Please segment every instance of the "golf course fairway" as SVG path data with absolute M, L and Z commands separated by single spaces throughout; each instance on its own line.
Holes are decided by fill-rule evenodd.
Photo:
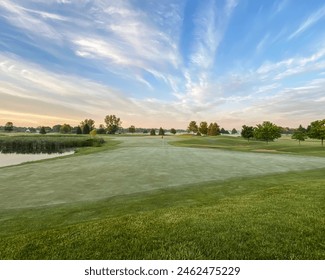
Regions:
M 324 243 L 319 239 L 324 228 L 324 207 L 321 202 L 324 198 L 325 158 L 299 155 L 233 151 L 222 149 L 189 148 L 170 145 L 178 137 L 115 137 L 120 143 L 116 148 L 90 154 L 71 156 L 8 167 L 0 168 L 0 235 L 3 241 L 0 247 L 0 258 L 5 259 L 141 259 L 232 258 L 253 259 L 304 258 L 315 259 L 324 257 Z M 307 236 L 302 234 L 305 229 L 309 232 Z

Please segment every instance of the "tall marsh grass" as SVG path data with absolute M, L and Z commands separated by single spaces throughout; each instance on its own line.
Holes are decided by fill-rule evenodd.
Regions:
M 17 153 L 24 154 L 28 153 L 32 154 L 41 153 L 60 153 L 65 151 L 71 149 L 82 147 L 100 146 L 105 141 L 101 138 L 93 138 L 85 136 L 73 136 L 51 135 L 47 136 L 34 135 L 30 136 L 9 136 L 11 137 L 4 136 L 0 137 L 0 152 L 5 153 Z

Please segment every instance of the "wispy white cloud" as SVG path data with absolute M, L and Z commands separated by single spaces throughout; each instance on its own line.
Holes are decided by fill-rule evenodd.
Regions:
M 312 26 L 325 17 L 325 5 L 319 9 L 308 17 L 298 28 L 298 29 L 291 34 L 288 38 L 288 40 L 290 40 L 297 36 L 298 36 Z
M 17 125 L 24 123 L 41 125 L 68 122 L 73 125 L 77 125 L 83 118 L 93 118 L 97 124 L 103 123 L 104 117 L 108 114 L 115 114 L 120 116 L 124 122 L 125 126 L 133 124 L 138 126 L 142 125 L 145 118 L 147 126 L 168 125 L 169 121 L 166 120 L 166 116 L 175 118 L 173 122 L 175 127 L 182 127 L 182 124 L 186 118 L 186 111 L 176 103 L 172 102 L 165 102 L 160 99 L 148 99 L 129 97 L 121 91 L 92 81 L 75 76 L 70 76 L 53 73 L 37 65 L 24 61 L 18 57 L 12 57 L 0 54 L 0 96 L 1 102 L 0 119 L 10 119 L 15 120 Z M 10 112 L 17 117 L 15 118 L 7 114 L 8 109 L 3 108 L 10 108 Z M 146 81 L 139 81 L 145 84 Z M 159 119 L 160 124 L 156 123 Z M 136 78 L 141 79 L 141 76 Z
M 278 121 L 283 125 L 291 125 L 301 123 L 307 124 L 313 120 L 317 116 L 322 116 L 325 102 L 322 98 L 324 96 L 323 92 L 325 85 L 325 79 L 316 82 L 312 81 L 307 83 L 303 86 L 299 87 L 290 87 L 282 89 L 275 95 L 267 99 L 267 102 L 264 100 L 256 102 L 249 108 L 245 111 L 253 116 L 261 118 L 263 114 L 271 119 Z
M 61 34 L 54 29 L 51 25 L 46 22 L 46 19 L 59 20 L 61 21 L 66 20 L 64 17 L 51 13 L 27 9 L 22 6 L 15 3 L 11 1 L 5 0 L 0 1 L 0 11 L 3 10 L 4 12 L 0 14 L 4 18 L 8 21 L 13 25 L 26 31 L 36 36 L 42 36 L 46 38 L 50 38 L 53 40 L 61 40 L 62 38 Z
M 290 0 L 280 0 L 276 3 L 275 4 L 275 14 L 282 12 L 288 5 Z
M 151 89 L 155 86 L 145 78 L 145 73 L 151 73 L 157 79 L 169 85 L 171 80 L 169 77 L 172 72 L 176 71 L 180 68 L 182 61 L 178 47 L 178 41 L 181 18 L 181 9 L 180 5 L 168 5 L 168 0 L 166 5 L 159 4 L 154 14 L 149 14 L 145 11 L 133 6 L 131 2 L 125 1 L 121 2 L 113 1 L 108 2 L 100 1 L 94 8 L 92 12 L 92 19 L 98 22 L 102 32 L 82 32 L 75 36 L 70 36 L 71 41 L 75 50 L 75 54 L 89 59 L 96 60 L 110 68 L 115 68 L 115 71 L 122 73 L 128 77 L 134 77 L 134 80 L 146 85 L 146 87 Z M 162 21 L 166 20 L 167 16 L 169 24 L 160 27 Z M 171 8 L 168 14 L 162 12 L 167 6 Z
M 84 114 L 89 114 L 98 118 L 99 114 L 103 114 L 107 110 L 112 110 L 115 108 L 126 108 L 130 107 L 128 111 L 132 111 L 132 104 L 122 93 L 118 91 L 87 80 L 71 76 L 60 75 L 46 71 L 38 66 L 27 62 L 22 62 L 21 59 L 0 55 L 0 74 L 1 78 L 0 87 L 0 93 L 2 102 L 11 102 L 7 108 L 12 108 L 13 111 L 18 110 L 17 106 L 26 105 L 26 100 L 31 104 L 37 104 L 42 103 L 43 105 L 38 108 L 34 108 L 34 112 L 40 114 L 45 113 L 48 108 L 51 113 L 53 107 L 57 109 L 63 106 L 64 110 L 58 110 L 57 116 L 61 111 L 62 115 L 74 113 L 74 118 L 80 117 Z M 16 98 L 20 98 L 25 101 L 23 103 L 13 102 Z M 21 110 L 22 112 L 31 110 L 28 105 L 25 109 Z M 62 111 L 67 111 L 63 114 Z
M 205 5 L 203 5 L 202 10 L 200 10 L 195 19 L 196 28 L 195 33 L 195 38 L 192 55 L 190 59 L 194 67 L 198 67 L 203 69 L 207 69 L 213 65 L 216 52 L 217 48 L 221 41 L 223 34 L 225 31 L 226 22 L 230 14 L 230 10 L 232 6 L 228 3 L 232 3 L 234 1 L 227 1 L 226 6 L 223 12 L 219 14 L 215 1 L 206 1 Z
M 264 80 L 266 79 L 279 80 L 283 79 L 287 77 L 292 76 L 297 74 L 301 74 L 309 72 L 314 71 L 324 70 L 325 64 L 324 66 L 325 60 L 325 48 L 323 46 L 312 54 L 308 56 L 292 57 L 276 62 L 266 62 L 261 65 L 256 71 L 260 78 Z
M 185 89 L 183 93 L 177 93 L 176 96 L 182 100 L 182 104 L 193 104 L 193 110 L 199 113 L 207 109 L 207 105 L 216 107 L 214 106 L 222 101 L 219 98 L 218 102 L 214 102 L 215 98 L 220 97 L 223 93 L 220 84 L 216 83 L 211 74 L 211 68 L 215 63 L 215 58 L 220 44 L 222 40 L 233 11 L 237 5 L 237 1 L 231 0 L 227 0 L 224 6 L 220 6 L 220 3 L 213 1 L 206 1 L 202 7 L 198 12 L 194 20 L 195 26 L 195 32 L 190 59 L 190 66 L 183 70 L 183 74 L 185 82 Z
M 0 4 L 1 19 L 25 34 L 26 38 L 21 39 L 15 34 L 10 35 L 18 42 L 22 42 L 51 56 L 43 67 L 17 56 L 13 56 L 8 53 L 0 53 L 0 95 L 1 101 L 0 120 L 7 116 L 25 119 L 35 122 L 43 120 L 49 123 L 68 121 L 75 125 L 85 117 L 93 117 L 98 125 L 106 114 L 118 114 L 124 122 L 124 126 L 133 124 L 151 126 L 170 125 L 184 128 L 190 119 L 212 121 L 238 128 L 246 122 L 267 119 L 289 125 L 299 121 L 299 110 L 306 114 L 306 120 L 311 120 L 324 110 L 324 96 L 325 48 L 320 41 L 315 45 L 306 47 L 303 53 L 289 55 L 283 52 L 277 56 L 266 57 L 263 64 L 247 64 L 236 61 L 238 68 L 229 68 L 224 72 L 216 59 L 236 7 L 242 3 L 234 0 L 216 1 L 200 1 L 194 17 L 194 33 L 184 53 L 180 41 L 182 37 L 184 1 L 145 1 L 139 5 L 137 1 L 95 0 L 91 1 L 43 0 L 24 1 L 16 0 L 2 0 Z M 283 25 L 276 29 L 266 30 L 252 50 L 259 51 L 259 60 L 265 47 L 272 44 L 284 49 L 283 41 L 291 43 L 283 37 L 288 33 L 287 25 Z M 298 36 L 322 20 L 325 6 L 304 21 L 291 35 L 291 39 Z M 279 1 L 272 5 L 271 14 L 279 13 L 289 6 L 289 1 Z M 73 65 L 76 74 L 71 74 L 63 68 L 71 61 L 79 64 Z M 51 68 L 58 61 L 65 61 L 57 68 Z M 117 88 L 113 88 L 107 84 L 114 84 Z M 53 4 L 59 12 L 54 12 Z M 292 80 L 298 80 L 293 86 Z
M 173 3 L 159 4 L 159 9 L 153 14 L 134 6 L 131 1 L 92 1 L 91 8 L 85 7 L 86 3 L 80 3 L 75 12 L 80 13 L 85 9 L 85 14 L 75 19 L 68 14 L 64 16 L 46 11 L 38 10 L 28 7 L 28 3 L 21 4 L 5 0 L 0 3 L 0 8 L 4 9 L 5 19 L 13 25 L 24 30 L 39 41 L 39 46 L 50 39 L 55 43 L 61 44 L 63 43 L 74 51 L 75 55 L 90 60 L 100 68 L 99 61 L 103 67 L 113 68 L 117 71 L 123 70 L 126 76 L 131 76 L 132 72 L 137 71 L 137 77 L 133 80 L 142 83 L 146 80 L 142 76 L 147 68 L 155 69 L 156 72 L 160 72 L 159 77 L 165 77 L 162 81 L 166 80 L 170 72 L 178 69 L 182 62 L 178 47 L 178 41 L 182 9 L 182 5 Z M 162 28 L 161 23 L 167 19 L 170 24 L 165 24 Z M 58 2 L 71 5 L 77 5 L 66 1 Z M 168 14 L 162 11 L 166 8 L 170 9 Z M 43 5 L 50 5 L 45 1 L 41 1 Z
M 269 32 L 268 34 L 264 35 L 264 36 L 257 45 L 256 47 L 256 51 L 258 52 L 262 51 L 266 44 L 270 36 Z

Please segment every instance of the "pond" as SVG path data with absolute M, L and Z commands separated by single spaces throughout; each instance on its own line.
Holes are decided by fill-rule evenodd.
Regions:
M 67 155 L 70 155 L 74 153 L 74 151 L 67 151 L 69 152 L 59 153 L 54 153 L 48 154 L 44 153 L 36 154 L 23 154 L 9 153 L 3 154 L 5 153 L 0 153 L 0 167 L 15 165 L 26 162 L 52 158 L 59 157 Z

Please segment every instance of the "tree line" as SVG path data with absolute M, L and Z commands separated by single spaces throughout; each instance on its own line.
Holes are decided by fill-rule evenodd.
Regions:
M 266 121 L 261 124 L 256 125 L 256 127 L 243 125 L 242 127 L 241 136 L 249 141 L 252 137 L 257 140 L 262 140 L 267 142 L 267 143 L 281 137 L 281 132 L 282 128 L 268 121 Z M 317 139 L 321 140 L 321 145 L 323 146 L 325 135 L 325 119 L 319 120 L 313 121 L 306 129 L 301 125 L 293 131 L 292 135 L 292 139 L 298 140 L 300 145 L 300 141 L 305 141 L 308 137 L 312 139 Z
M 107 115 L 104 120 L 105 124 L 106 125 L 100 124 L 98 129 L 95 128 L 95 121 L 91 119 L 86 119 L 83 121 L 81 121 L 79 125 L 74 127 L 67 123 L 54 125 L 53 127 L 45 126 L 41 126 L 36 128 L 30 127 L 23 127 L 15 128 L 12 122 L 7 122 L 3 128 L 4 132 L 10 132 L 14 131 L 21 132 L 31 132 L 35 133 L 37 132 L 41 134 L 46 134 L 50 132 L 66 134 L 74 133 L 75 134 L 115 134 L 121 126 L 122 123 L 120 119 L 114 115 Z
M 282 133 L 292 133 L 292 138 L 298 140 L 300 142 L 308 138 L 317 139 L 321 140 L 322 147 L 324 143 L 325 133 L 325 119 L 313 121 L 307 128 L 302 127 L 301 125 L 296 129 L 283 128 L 272 123 L 273 122 L 268 121 L 258 124 L 254 127 L 245 125 L 242 126 L 241 136 L 249 141 L 252 138 L 268 142 L 273 141 L 276 139 L 280 138 Z M 65 134 L 69 133 L 84 134 L 95 136 L 97 134 L 114 134 L 122 129 L 121 124 L 122 124 L 121 119 L 113 115 L 107 115 L 104 119 L 105 124 L 100 124 L 98 129 L 95 128 L 95 121 L 91 119 L 87 119 L 81 121 L 79 126 L 73 127 L 68 124 L 58 125 L 51 127 L 53 128 L 41 126 L 38 131 L 41 134 L 45 134 L 49 132 L 59 132 Z M 196 121 L 191 121 L 188 126 L 187 131 L 199 135 L 216 136 L 222 134 L 228 133 L 215 122 L 209 124 L 205 121 L 203 121 L 198 125 Z M 7 122 L 3 131 L 10 132 L 14 130 L 14 126 L 12 122 Z M 151 135 L 156 135 L 156 129 L 153 128 L 149 130 L 145 129 L 140 129 L 144 133 L 148 133 Z M 132 133 L 139 132 L 132 124 L 128 129 L 128 132 Z M 166 131 L 161 126 L 158 131 L 158 135 L 164 135 Z M 174 128 L 170 128 L 170 133 L 175 134 L 177 132 Z M 237 130 L 235 128 L 230 132 L 233 134 L 237 134 Z M 33 128 L 29 128 L 26 130 L 30 130 Z M 33 133 L 37 131 L 29 131 Z
M 253 126 L 242 125 L 241 136 L 249 141 L 249 140 L 253 138 L 259 140 L 266 141 L 267 143 L 276 139 L 280 138 L 282 133 L 287 134 L 288 131 L 292 132 L 292 139 L 298 140 L 300 145 L 300 141 L 304 141 L 308 137 L 314 139 L 320 139 L 322 146 L 324 141 L 325 135 L 325 120 L 317 120 L 312 122 L 307 128 L 303 128 L 301 125 L 296 129 L 291 129 L 280 127 L 269 121 L 265 121 L 261 124 L 257 124 L 254 128 Z M 224 128 L 220 129 L 218 123 L 211 123 L 208 125 L 206 121 L 203 121 L 198 125 L 196 121 L 191 121 L 188 126 L 188 131 L 193 133 L 197 135 L 203 135 L 214 136 L 225 133 Z M 231 132 L 232 134 L 236 134 L 237 130 L 234 128 Z
M 112 134 L 125 132 L 134 133 L 143 133 L 153 135 L 164 135 L 168 131 L 161 127 L 158 129 L 154 128 L 150 129 L 146 128 L 136 128 L 133 124 L 127 129 L 121 128 L 122 120 L 115 115 L 107 115 L 104 120 L 105 125 L 101 123 L 97 129 L 95 126 L 95 121 L 92 119 L 86 119 L 81 121 L 79 125 L 74 127 L 67 123 L 54 125 L 53 127 L 45 126 L 40 126 L 36 128 L 30 127 L 15 127 L 12 122 L 7 122 L 4 127 L 0 126 L 0 130 L 2 130 L 6 132 L 10 132 L 14 131 L 19 132 L 27 132 L 45 134 L 50 133 L 73 134 L 83 134 L 90 135 L 94 136 L 98 134 Z M 180 132 L 184 132 L 185 130 L 177 130 L 172 127 L 169 131 L 170 133 L 175 134 L 179 131 Z
M 197 121 L 191 121 L 188 126 L 188 131 L 198 135 L 204 135 L 215 136 L 220 135 L 220 128 L 218 124 L 216 122 L 208 124 L 206 121 L 202 121 L 199 125 L 195 122 Z

